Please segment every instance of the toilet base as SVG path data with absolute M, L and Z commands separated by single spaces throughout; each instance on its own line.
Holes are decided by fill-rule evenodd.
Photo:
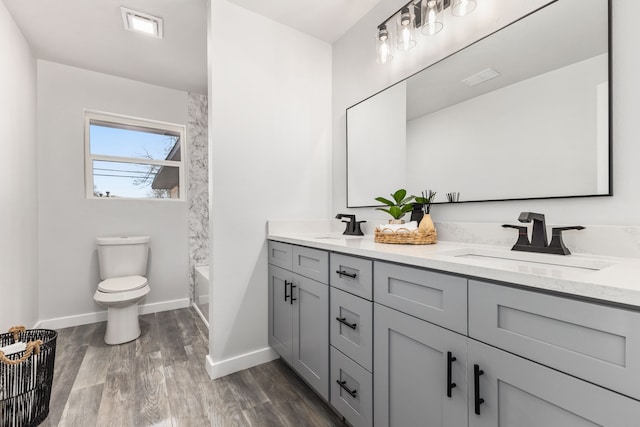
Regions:
M 104 340 L 106 344 L 112 345 L 116 345 L 132 341 L 138 338 L 141 334 L 138 313 L 138 304 L 134 303 L 125 307 L 108 307 L 107 324 Z

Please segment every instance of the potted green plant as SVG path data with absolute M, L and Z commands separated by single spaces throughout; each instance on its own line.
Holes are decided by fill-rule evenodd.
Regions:
M 411 202 L 414 198 L 414 196 L 406 196 L 407 192 L 405 189 L 400 189 L 392 194 L 391 193 L 392 201 L 384 197 L 376 197 L 375 200 L 386 205 L 387 207 L 376 208 L 376 210 L 380 210 L 385 212 L 392 216 L 394 220 L 389 220 L 389 223 L 397 223 L 401 224 L 405 222 L 401 218 L 413 209 Z

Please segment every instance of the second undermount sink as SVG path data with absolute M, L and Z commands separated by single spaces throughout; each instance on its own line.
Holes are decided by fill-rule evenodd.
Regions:
M 540 267 L 558 270 L 569 271 L 580 271 L 584 272 L 593 271 L 598 271 L 613 265 L 615 263 L 602 260 L 573 255 L 565 256 L 525 252 L 495 250 L 480 248 L 466 248 L 442 253 L 442 255 L 451 256 L 457 258 L 484 261 L 493 264 L 499 263 L 505 265 L 529 267 Z
M 348 240 L 361 239 L 365 236 L 344 235 L 340 234 L 335 234 L 337 235 L 329 235 L 314 237 L 314 239 L 321 240 Z

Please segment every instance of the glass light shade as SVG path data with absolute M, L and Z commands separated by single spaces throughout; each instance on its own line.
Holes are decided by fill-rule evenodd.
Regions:
M 422 13 L 423 24 L 421 31 L 424 35 L 434 35 L 443 29 L 443 0 L 426 0 L 423 2 Z
M 410 8 L 408 7 L 402 8 L 399 16 L 396 22 L 396 27 L 397 45 L 399 50 L 406 51 L 416 46 L 417 43 L 415 37 L 415 27 L 414 29 L 415 18 Z
M 453 0 L 451 6 L 451 11 L 452 15 L 457 16 L 464 16 L 472 12 L 476 8 L 477 4 L 476 0 Z
M 391 33 L 384 24 L 377 28 L 375 37 L 376 43 L 376 62 L 380 64 L 385 64 L 391 61 L 393 58 L 391 51 L 392 44 L 391 39 Z

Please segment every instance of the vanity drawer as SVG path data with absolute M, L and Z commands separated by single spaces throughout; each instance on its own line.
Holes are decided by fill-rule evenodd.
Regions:
M 462 334 L 467 334 L 467 279 L 460 277 L 429 271 L 417 268 L 375 261 L 374 266 L 374 301 L 381 304 Z
M 293 264 L 292 271 L 301 275 L 325 284 L 328 284 L 328 262 L 329 256 L 328 252 L 321 250 L 298 246 L 293 246 Z
M 288 270 L 292 270 L 292 245 L 285 243 L 273 241 L 268 241 L 268 263 L 282 268 Z
M 583 301 L 502 286 L 469 279 L 469 336 L 556 369 L 640 400 L 640 313 Z
M 369 427 L 373 425 L 372 420 L 372 400 L 373 396 L 372 379 L 372 374 L 368 372 L 363 368 L 333 347 L 331 347 L 331 375 L 330 379 L 331 393 L 331 403 L 346 420 L 354 427 Z
M 372 371 L 372 341 L 373 331 L 372 302 L 353 295 L 332 287 L 330 291 L 330 342 L 335 347 L 369 371 Z
M 335 253 L 331 253 L 330 261 L 331 286 L 339 288 L 345 291 L 366 299 L 372 300 L 372 261 L 367 259 L 359 258 Z

